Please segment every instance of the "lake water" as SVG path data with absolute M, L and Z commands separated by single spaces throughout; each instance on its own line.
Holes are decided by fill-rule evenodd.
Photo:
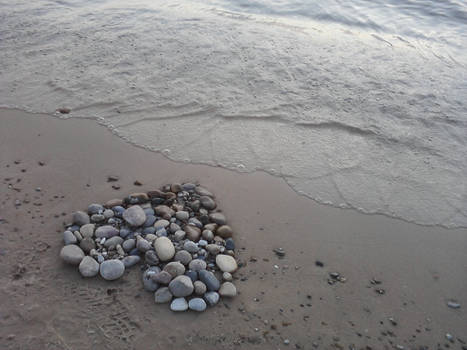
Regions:
M 162 153 L 175 160 L 220 166 L 243 172 L 262 170 L 281 177 L 298 192 L 325 204 L 354 208 L 367 213 L 380 213 L 423 224 L 456 227 L 467 227 L 467 17 L 467 3 L 463 1 L 301 1 L 191 0 L 180 2 L 153 0 L 0 1 L 0 105 L 36 112 L 54 113 L 59 106 L 72 108 L 71 117 L 92 118 L 129 142 Z

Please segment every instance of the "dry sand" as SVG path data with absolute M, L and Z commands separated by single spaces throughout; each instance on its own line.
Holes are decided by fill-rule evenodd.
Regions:
M 7 349 L 257 349 L 317 348 L 322 349 L 361 349 L 393 349 L 398 343 L 407 349 L 440 348 L 462 349 L 467 339 L 467 229 L 448 230 L 437 227 L 424 227 L 378 215 L 364 215 L 352 210 L 343 210 L 320 205 L 295 193 L 282 180 L 263 173 L 241 174 L 214 167 L 175 163 L 158 154 L 131 146 L 89 120 L 59 120 L 45 115 L 28 115 L 21 111 L 0 110 L 0 166 L 1 172 L 0 205 L 0 349 Z M 137 191 L 155 189 L 167 182 L 198 181 L 216 194 L 217 200 L 235 231 L 239 258 L 245 265 L 236 275 L 239 295 L 203 313 L 172 314 L 167 305 L 155 305 L 152 294 L 142 290 L 140 270 L 136 266 L 116 282 L 81 278 L 76 268 L 65 266 L 58 258 L 64 221 L 69 221 L 71 211 L 86 208 L 90 202 L 101 202 Z M 346 283 L 327 284 L 328 272 L 338 271 L 347 279 Z M 109 174 L 119 175 L 121 189 L 116 192 L 106 180 Z M 283 246 L 287 255 L 280 260 L 271 250 Z M 463 306 L 456 310 L 447 307 L 446 302 L 452 298 Z M 446 332 L 454 336 L 454 344 L 445 339 Z M 383 283 L 376 286 L 369 283 L 373 277 Z M 375 288 L 385 289 L 384 296 L 375 292 Z M 397 326 L 389 323 L 389 316 L 397 320 Z M 323 261 L 324 267 L 315 266 L 315 260 Z M 135 180 L 142 182 L 143 187 L 133 186 Z

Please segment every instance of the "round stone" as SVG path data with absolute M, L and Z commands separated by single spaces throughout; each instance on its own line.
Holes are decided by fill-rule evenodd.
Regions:
M 189 269 L 195 271 L 205 270 L 207 265 L 206 266 L 206 262 L 200 259 L 193 259 L 189 264 Z
M 237 264 L 234 258 L 231 256 L 223 254 L 218 254 L 216 257 L 216 264 L 222 272 L 234 272 L 237 268 Z
M 81 249 L 86 253 L 88 253 L 93 249 L 95 249 L 96 245 L 94 240 L 91 238 L 87 237 L 82 240 L 81 239 L 80 245 Z
M 145 290 L 150 292 L 154 292 L 159 288 L 159 284 L 155 281 L 153 280 L 153 276 L 160 272 L 161 271 L 159 267 L 155 266 L 150 267 L 144 271 L 142 278 L 143 284 L 143 286 Z
M 184 228 L 184 230 L 188 239 L 189 239 L 192 241 L 198 241 L 201 235 L 201 232 L 199 228 L 195 226 L 191 225 L 185 225 Z
M 199 248 L 197 244 L 191 241 L 187 240 L 184 244 L 183 246 L 184 250 L 188 251 L 188 252 L 193 254 L 194 253 L 198 252 Z
M 79 231 L 83 237 L 88 237 L 92 238 L 94 234 L 95 228 L 95 224 L 86 224 L 82 226 L 81 227 Z
M 205 310 L 207 306 L 205 301 L 203 299 L 199 298 L 194 298 L 190 300 L 188 305 L 189 307 L 189 309 L 196 311 L 201 312 Z
M 173 244 L 169 238 L 165 237 L 158 237 L 154 242 L 154 247 L 158 256 L 161 261 L 167 261 L 173 258 L 175 254 L 175 248 Z
M 63 240 L 65 245 L 75 244 L 77 243 L 77 239 L 75 235 L 70 231 L 64 231 L 63 234 Z
M 152 248 L 150 242 L 140 236 L 137 236 L 136 247 L 138 250 L 144 253 Z
M 206 293 L 207 289 L 206 285 L 201 281 L 198 280 L 193 283 L 194 285 L 194 290 L 195 294 L 200 295 L 204 295 L 202 294 Z
M 226 218 L 223 213 L 217 212 L 209 215 L 209 217 L 210 221 L 215 223 L 219 225 L 225 225 L 226 223 Z
M 126 257 L 122 259 L 122 261 L 125 266 L 125 268 L 129 268 L 135 265 L 140 262 L 141 258 L 139 256 L 135 255 L 129 255 L 131 256 L 126 256 Z
M 219 294 L 224 297 L 233 297 L 237 295 L 237 291 L 235 286 L 233 283 L 229 282 L 224 282 L 221 286 L 219 290 Z
M 220 286 L 220 282 L 219 281 L 212 272 L 206 270 L 202 270 L 197 272 L 200 280 L 204 283 L 209 291 L 215 291 L 219 290 Z
M 62 260 L 69 264 L 74 265 L 79 265 L 84 257 L 84 253 L 82 249 L 76 245 L 66 245 L 61 249 L 60 256 Z
M 111 280 L 115 280 L 123 276 L 125 269 L 123 262 L 117 259 L 111 259 L 105 261 L 101 263 L 100 268 L 100 275 L 105 279 L 110 281 Z
M 192 281 L 188 276 L 183 275 L 179 276 L 178 276 L 172 280 L 169 284 L 169 288 L 172 294 L 176 297 L 183 297 L 191 295 L 193 293 L 194 287 Z
M 122 244 L 122 248 L 127 252 L 131 251 L 136 245 L 136 243 L 135 239 L 126 239 Z
M 155 251 L 153 250 L 147 250 L 145 254 L 145 262 L 149 265 L 157 265 L 159 264 L 159 260 L 157 255 Z
M 95 203 L 88 205 L 88 214 L 91 215 L 96 214 L 100 214 L 104 211 L 104 207 L 100 204 Z
M 93 214 L 91 217 L 91 222 L 98 223 L 104 221 L 105 219 L 104 215 L 100 214 Z
M 174 237 L 176 241 L 180 241 L 184 239 L 186 235 L 185 231 L 181 230 L 179 230 L 175 232 Z
M 232 277 L 231 273 L 227 272 L 224 272 L 222 276 L 223 278 L 223 280 L 231 282 L 229 281 L 232 281 L 233 277 Z
M 170 306 L 170 308 L 171 310 L 176 312 L 185 311 L 188 309 L 188 304 L 185 298 L 177 298 L 173 300 Z
M 178 261 L 184 265 L 188 265 L 192 260 L 192 256 L 191 255 L 188 251 L 184 250 L 179 250 L 175 255 L 174 260 L 177 261 Z
M 153 225 L 156 221 L 157 220 L 155 216 L 153 215 L 147 215 L 146 221 L 144 222 L 143 226 L 145 227 L 149 227 Z
M 79 265 L 79 271 L 83 277 L 92 277 L 96 276 L 99 272 L 99 263 L 93 258 L 89 256 L 85 256 Z
M 172 277 L 176 277 L 185 273 L 185 267 L 179 262 L 171 262 L 164 266 L 164 271 L 168 272 Z
M 175 211 L 167 206 L 165 205 L 159 205 L 154 208 L 155 212 L 156 215 L 161 217 L 167 220 L 171 220 L 170 219 L 175 213 Z
M 125 210 L 124 214 L 123 212 L 123 217 L 126 222 L 130 225 L 134 227 L 140 226 L 144 224 L 146 220 L 146 214 L 142 208 L 138 205 L 134 205 Z
M 78 211 L 74 213 L 73 212 L 72 219 L 74 224 L 81 226 L 90 223 L 90 218 L 88 214 L 82 211 Z
M 223 238 L 227 238 L 232 237 L 233 233 L 233 231 L 231 227 L 227 225 L 223 225 L 218 228 L 217 229 L 216 234 Z
M 188 212 L 186 211 L 178 211 L 175 215 L 176 218 L 181 221 L 186 222 L 189 218 L 190 217 Z
M 103 214 L 105 219 L 109 219 L 113 217 L 114 217 L 114 213 L 113 210 L 109 209 L 105 209 L 107 210 L 104 210 Z
M 109 225 L 105 225 L 97 228 L 95 232 L 95 236 L 98 238 L 110 238 L 114 236 L 118 236 L 119 235 L 119 231 L 114 227 Z
M 120 244 L 122 244 L 124 240 L 119 236 L 115 236 L 108 239 L 106 240 L 104 244 L 105 247 L 108 248 L 115 247 Z
M 214 233 L 210 230 L 204 230 L 202 233 L 202 235 L 203 239 L 204 239 L 209 242 L 210 241 L 212 241 L 214 237 Z
M 171 301 L 173 296 L 170 291 L 168 287 L 160 287 L 155 293 L 155 303 L 159 304 L 163 303 L 167 303 Z
M 156 228 L 156 231 L 162 228 L 165 228 L 169 226 L 170 224 L 169 220 L 161 219 L 154 223 L 154 227 Z
M 182 229 L 181 228 L 178 224 L 177 224 L 173 222 L 171 224 L 170 222 L 169 229 L 170 233 L 174 234 L 176 232 Z
M 203 207 L 209 210 L 212 210 L 216 208 L 216 204 L 214 200 L 211 197 L 207 196 L 201 196 L 199 199 L 200 202 Z
M 169 272 L 165 271 L 161 271 L 152 276 L 152 279 L 159 284 L 168 285 L 172 279 L 172 275 Z
M 208 304 L 211 306 L 215 305 L 219 301 L 220 297 L 218 293 L 213 291 L 212 291 L 205 293 L 204 297 Z
M 220 246 L 216 244 L 209 244 L 206 246 L 206 250 L 212 255 L 216 255 L 220 253 L 221 251 L 221 246 Z

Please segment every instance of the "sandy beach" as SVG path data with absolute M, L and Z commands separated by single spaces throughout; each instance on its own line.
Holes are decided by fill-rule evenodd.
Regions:
M 261 172 L 241 174 L 215 167 L 176 163 L 159 154 L 129 145 L 102 127 L 89 127 L 93 120 L 63 120 L 43 115 L 29 115 L 21 111 L 2 109 L 0 113 L 0 164 L 1 170 L 0 205 L 0 344 L 2 349 L 267 349 L 394 349 L 467 349 L 467 301 L 467 230 L 420 226 L 379 215 L 368 215 L 322 205 L 297 194 L 280 179 Z M 119 198 L 131 193 L 155 189 L 167 183 L 185 181 L 198 182 L 216 194 L 217 201 L 235 231 L 239 261 L 244 265 L 236 275 L 238 296 L 200 314 L 190 313 L 176 314 L 154 302 L 154 295 L 142 290 L 139 267 L 135 267 L 114 283 L 99 278 L 83 279 L 75 268 L 67 266 L 59 259 L 64 222 L 70 222 L 70 213 L 87 207 L 89 203 Z M 338 272 L 347 279 L 345 283 L 327 284 L 331 272 Z M 118 175 L 121 189 L 115 191 L 107 181 L 107 175 Z M 281 246 L 287 254 L 280 260 L 272 251 Z M 449 299 L 461 304 L 458 310 L 446 306 Z M 143 186 L 134 186 L 137 179 Z M 450 342 L 445 335 L 453 335 Z

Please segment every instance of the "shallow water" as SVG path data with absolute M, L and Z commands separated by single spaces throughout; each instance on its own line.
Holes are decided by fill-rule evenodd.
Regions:
M 457 1 L 409 2 L 356 1 L 350 6 L 347 2 L 249 1 L 190 1 L 178 2 L 148 1 L 39 1 L 0 2 L 0 105 L 50 113 L 63 106 L 71 108 L 73 117 L 94 118 L 128 141 L 165 154 L 172 159 L 222 166 L 240 171 L 264 170 L 281 177 L 297 191 L 321 202 L 344 207 L 352 207 L 368 213 L 381 213 L 424 224 L 436 224 L 452 227 L 467 226 L 467 104 L 466 3 Z

